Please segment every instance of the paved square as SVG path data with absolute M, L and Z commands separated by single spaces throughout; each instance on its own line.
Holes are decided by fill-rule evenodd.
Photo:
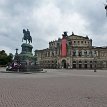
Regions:
M 107 107 L 107 71 L 105 70 L 97 70 L 97 72 L 96 73 L 91 70 L 67 70 L 61 69 L 57 70 L 53 69 L 55 70 L 47 70 L 47 73 L 34 73 L 30 74 L 12 73 L 0 73 L 0 107 Z M 0 68 L 0 71 L 2 71 L 5 69 Z

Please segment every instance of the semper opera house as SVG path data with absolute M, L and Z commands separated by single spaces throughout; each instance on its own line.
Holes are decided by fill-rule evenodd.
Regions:
M 64 68 L 81 69 L 107 69 L 107 46 L 102 47 L 98 47 L 92 46 L 92 39 L 91 39 L 87 36 L 85 37 L 77 35 L 75 35 L 72 31 L 72 34 L 68 36 L 66 31 L 62 34 L 62 38 L 60 38 L 57 40 L 49 42 L 49 48 L 41 50 L 35 50 L 35 55 L 37 58 L 37 63 L 43 68 L 50 68 L 54 69 L 59 68 Z

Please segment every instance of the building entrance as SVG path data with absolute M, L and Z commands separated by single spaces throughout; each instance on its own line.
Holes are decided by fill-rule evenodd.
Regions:
M 73 64 L 73 68 L 76 68 L 76 64 Z
M 82 64 L 79 64 L 79 68 L 82 68 Z
M 66 60 L 64 60 L 66 59 L 62 60 L 62 67 L 65 68 L 66 68 Z
M 87 64 L 85 64 L 85 68 L 87 68 Z

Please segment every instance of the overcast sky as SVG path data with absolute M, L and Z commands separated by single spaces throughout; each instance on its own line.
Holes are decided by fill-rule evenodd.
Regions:
M 93 41 L 93 45 L 98 46 L 107 46 L 107 18 L 105 14 L 104 6 L 105 0 L 0 0 L 0 50 L 4 49 L 8 53 L 12 52 L 13 54 L 15 53 L 15 49 L 18 48 L 20 53 L 21 49 L 21 48 L 23 33 L 23 29 L 27 29 L 28 28 L 30 30 L 33 41 L 32 45 L 34 46 L 33 51 L 36 49 L 41 49 L 48 48 L 48 45 L 49 41 L 56 40 L 60 37 L 64 31 L 67 31 L 69 36 L 72 32 L 73 32 L 78 35 L 84 36 L 88 35 Z

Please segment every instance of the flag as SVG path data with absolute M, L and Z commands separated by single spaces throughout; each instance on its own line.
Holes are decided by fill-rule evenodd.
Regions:
M 61 56 L 64 57 L 67 55 L 67 42 L 66 38 L 63 38 L 61 42 Z

